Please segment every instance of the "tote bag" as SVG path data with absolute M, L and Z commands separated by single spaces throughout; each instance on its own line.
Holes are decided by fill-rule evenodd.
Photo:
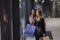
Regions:
M 36 28 L 34 25 L 28 24 L 27 25 L 25 30 L 25 34 L 29 36 L 32 36 L 33 38 Z

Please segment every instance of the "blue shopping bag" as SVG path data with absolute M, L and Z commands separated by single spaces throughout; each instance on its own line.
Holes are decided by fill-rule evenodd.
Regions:
M 32 36 L 33 38 L 35 31 L 36 27 L 34 25 L 28 24 L 27 25 L 25 30 L 25 34 L 29 36 Z

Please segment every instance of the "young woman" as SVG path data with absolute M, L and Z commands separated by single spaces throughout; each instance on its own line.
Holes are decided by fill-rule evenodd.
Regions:
M 35 17 L 35 13 L 36 15 L 35 10 L 36 9 L 32 9 L 31 12 L 32 13 L 28 16 L 33 16 L 34 19 Z M 29 23 L 29 19 L 28 21 L 29 18 L 27 18 L 27 23 Z
M 42 18 L 42 12 L 37 10 L 36 13 L 35 22 L 35 26 L 36 24 L 37 30 L 35 32 L 35 36 L 36 40 L 38 40 L 46 33 L 45 29 L 45 25 L 44 18 Z

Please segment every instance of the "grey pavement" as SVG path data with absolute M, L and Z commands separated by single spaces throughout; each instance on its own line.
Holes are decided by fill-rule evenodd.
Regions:
M 45 19 L 46 25 L 46 29 L 47 31 L 51 31 L 53 36 L 53 40 L 60 40 L 60 18 L 52 18 L 46 19 L 48 18 Z

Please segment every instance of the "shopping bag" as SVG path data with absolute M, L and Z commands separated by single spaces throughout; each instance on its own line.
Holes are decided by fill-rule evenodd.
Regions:
M 36 27 L 34 25 L 28 24 L 27 25 L 25 31 L 25 35 L 32 36 L 33 38 L 35 31 Z

